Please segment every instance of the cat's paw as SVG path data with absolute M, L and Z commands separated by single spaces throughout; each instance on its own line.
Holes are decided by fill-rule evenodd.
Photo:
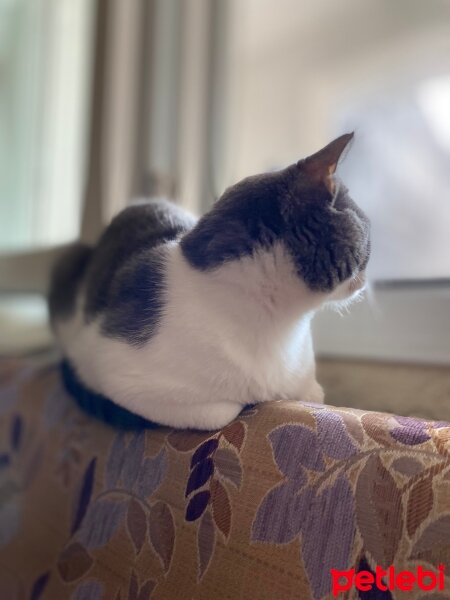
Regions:
M 232 420 L 236 418 L 243 408 L 243 406 L 237 403 L 215 402 L 209 404 L 195 405 L 190 407 L 190 422 L 186 426 L 197 429 L 208 430 L 213 430 L 220 429 L 229 424 Z

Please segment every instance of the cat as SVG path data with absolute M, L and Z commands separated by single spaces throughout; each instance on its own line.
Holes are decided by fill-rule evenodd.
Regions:
M 233 420 L 245 405 L 274 400 L 298 400 L 321 403 L 324 393 L 315 376 L 315 362 L 310 327 L 313 316 L 323 304 L 348 302 L 362 292 L 365 282 L 365 269 L 370 255 L 370 227 L 368 218 L 349 196 L 346 188 L 334 175 L 338 161 L 354 134 L 343 135 L 312 156 L 278 171 L 248 177 L 227 189 L 211 210 L 198 220 L 168 201 L 152 201 L 127 207 L 114 218 L 94 247 L 76 243 L 54 267 L 49 295 L 50 321 L 65 359 L 65 379 L 70 391 L 76 395 L 90 394 L 105 419 L 117 407 L 117 421 L 136 414 L 137 423 L 153 422 L 178 428 L 219 429 Z

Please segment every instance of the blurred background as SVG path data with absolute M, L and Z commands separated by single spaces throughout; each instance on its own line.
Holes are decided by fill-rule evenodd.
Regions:
M 357 137 L 339 172 L 355 198 L 373 220 L 373 252 L 369 270 L 371 286 L 366 299 L 344 316 L 325 311 L 316 318 L 314 334 L 319 361 L 319 378 L 325 385 L 329 402 L 443 418 L 450 415 L 450 121 L 450 3 L 441 0 L 231 0 L 0 0 L 0 353 L 9 355 L 43 351 L 51 347 L 44 297 L 50 265 L 63 245 L 79 238 L 93 242 L 103 226 L 134 198 L 167 195 L 198 214 L 206 210 L 228 185 L 249 174 L 279 168 L 313 152 L 343 132 L 355 130 Z

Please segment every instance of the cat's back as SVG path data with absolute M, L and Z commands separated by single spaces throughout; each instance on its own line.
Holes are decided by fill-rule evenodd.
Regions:
M 153 200 L 132 205 L 123 210 L 111 223 L 104 233 L 95 249 L 87 269 L 84 287 L 84 310 L 86 322 L 91 322 L 100 318 L 102 334 L 134 345 L 146 342 L 153 334 L 159 321 L 163 300 L 167 245 L 178 238 L 193 227 L 196 221 L 194 217 L 173 203 L 163 200 Z
M 149 292 L 148 303 L 154 297 L 159 286 L 164 259 L 164 245 L 188 231 L 194 226 L 196 219 L 175 204 L 166 200 L 137 201 L 119 213 L 104 231 L 96 245 L 91 247 L 79 243 L 72 246 L 60 259 L 54 268 L 50 287 L 49 302 L 51 320 L 54 325 L 62 321 L 67 321 L 73 317 L 81 293 L 83 297 L 83 321 L 90 322 L 101 316 L 113 331 L 118 323 L 118 312 L 121 312 L 120 320 L 133 317 L 130 304 L 142 305 L 144 293 Z
M 132 278 L 139 264 L 143 264 L 146 257 L 150 263 L 160 262 L 161 246 L 166 243 L 175 239 L 192 228 L 197 220 L 175 204 L 165 200 L 153 200 L 133 204 L 117 215 L 103 233 L 94 251 L 86 273 L 85 294 L 85 310 L 90 319 L 108 308 L 111 292 L 117 284 L 117 278 L 125 279 L 127 274 Z

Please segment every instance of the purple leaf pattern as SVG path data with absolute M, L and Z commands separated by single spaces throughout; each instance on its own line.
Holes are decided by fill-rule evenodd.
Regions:
M 140 552 L 147 534 L 147 518 L 144 510 L 142 507 L 140 502 L 133 497 L 128 504 L 127 517 L 126 523 L 128 532 L 135 549 L 136 555 L 139 555 Z
M 210 490 L 204 490 L 195 494 L 190 500 L 187 507 L 185 517 L 187 521 L 194 521 L 201 517 L 207 506 L 209 502 L 210 498 Z
M 122 478 L 124 485 L 127 489 L 132 489 L 138 477 L 141 468 L 145 447 L 145 432 L 139 432 L 133 436 L 125 452 L 125 456 L 122 471 Z
M 108 488 L 115 488 L 119 483 L 121 476 L 125 458 L 125 440 L 123 434 L 119 433 L 114 439 L 108 458 L 106 465 L 105 474 L 106 483 Z
M 432 482 L 432 477 L 428 476 L 417 481 L 411 489 L 408 500 L 406 514 L 406 524 L 409 537 L 413 537 L 418 528 L 424 521 L 430 513 L 432 509 L 434 497 Z
M 197 534 L 198 558 L 199 569 L 198 578 L 200 581 L 209 566 L 215 548 L 216 540 L 216 535 L 214 523 L 210 512 L 209 510 L 204 512 L 200 522 Z
M 392 596 L 389 590 L 382 590 L 378 588 L 374 587 L 370 590 L 366 591 L 359 591 L 359 600 L 393 600 Z M 357 573 L 364 571 L 369 572 L 373 575 L 375 575 L 374 571 L 370 567 L 365 557 L 363 557 L 359 563 L 357 570 Z
M 72 401 L 59 381 L 54 387 L 54 388 L 50 390 L 47 396 L 42 415 L 43 424 L 45 428 L 50 429 L 67 421 L 66 416 L 72 405 Z
M 286 476 L 293 479 L 301 472 L 301 466 L 317 471 L 323 471 L 325 467 L 322 453 L 319 444 L 318 438 L 315 432 L 304 426 L 300 425 L 284 425 L 273 430 L 268 436 L 271 444 L 275 461 L 280 471 Z
M 22 482 L 24 487 L 27 488 L 32 484 L 38 474 L 38 469 L 43 461 L 45 444 L 41 440 L 24 458 L 23 471 Z
M 149 600 L 155 587 L 156 587 L 156 582 L 152 580 L 147 580 L 142 586 L 140 590 L 138 595 L 137 600 Z
M 1 453 L 0 456 L 0 471 L 9 466 L 11 461 L 9 454 L 5 453 Z
M 430 435 L 427 433 L 428 423 L 425 421 L 408 417 L 396 417 L 396 421 L 401 425 L 392 429 L 390 435 L 397 441 L 409 446 L 413 446 L 424 443 L 430 439 Z
M 92 493 L 94 480 L 96 465 L 96 458 L 93 458 L 88 465 L 83 477 L 78 495 L 75 502 L 71 530 L 72 535 L 80 526 L 88 508 Z
M 432 467 L 429 475 L 421 479 L 416 478 L 426 468 L 418 458 L 398 452 L 390 467 L 386 467 L 380 457 L 385 448 L 390 449 L 398 428 L 407 429 L 411 446 L 417 445 L 417 431 L 427 432 L 428 423 L 417 420 L 396 421 L 391 417 L 374 414 L 363 414 L 363 430 L 380 446 L 372 450 L 367 458 L 358 445 L 366 439 L 360 422 L 335 411 L 313 409 L 316 425 L 286 424 L 273 429 L 268 435 L 276 465 L 285 478 L 264 496 L 258 508 L 252 525 L 251 540 L 255 542 L 289 544 L 295 540 L 300 540 L 304 565 L 309 578 L 315 600 L 323 599 L 331 590 L 331 578 L 322 576 L 332 568 L 343 570 L 351 567 L 355 536 L 359 529 L 365 549 L 377 564 L 386 567 L 394 562 L 400 541 L 408 530 L 412 536 L 430 515 L 434 500 L 432 482 L 436 474 L 446 470 L 440 466 Z M 404 490 L 400 489 L 389 469 L 409 480 L 416 477 Z M 346 469 L 361 464 L 354 485 L 346 476 Z M 428 552 L 422 548 L 421 558 L 431 560 Z M 403 494 L 410 504 L 410 510 L 404 509 Z
M 392 468 L 396 471 L 404 475 L 411 477 L 423 471 L 424 467 L 423 463 L 416 459 L 409 456 L 402 456 L 392 461 Z
M 246 428 L 245 424 L 241 421 L 235 421 L 230 424 L 224 428 L 222 432 L 225 439 L 240 452 L 244 443 L 245 439 L 246 432 Z
M 411 558 L 415 558 L 426 557 L 429 552 L 440 550 L 440 562 L 445 563 L 446 559 L 450 561 L 450 513 L 439 517 L 428 525 L 422 533 L 412 549 Z
M 130 578 L 128 592 L 128 596 L 127 600 L 149 600 L 154 589 L 156 585 L 156 582 L 150 579 L 144 582 L 140 588 L 139 585 L 138 578 L 136 572 L 133 570 Z
M 354 534 L 354 500 L 351 487 L 346 477 L 341 474 L 331 486 L 324 489 L 313 498 L 302 527 L 302 555 L 313 592 L 315 600 L 319 600 L 331 591 L 331 569 L 346 570 L 349 566 Z
M 208 457 L 216 450 L 218 446 L 218 442 L 217 438 L 211 438 L 199 446 L 194 453 L 191 460 L 191 470 L 198 463 L 205 460 Z
M 196 448 L 205 440 L 211 437 L 211 432 L 199 431 L 171 430 L 167 437 L 168 444 L 175 450 L 179 452 L 189 452 Z
M 53 366 L 21 370 L 19 359 L 8 368 L 0 358 L 0 503 L 1 597 L 42 600 L 52 597 L 80 600 L 142 600 L 177 595 L 181 571 L 190 570 L 180 593 L 187 597 L 294 597 L 322 600 L 331 598 L 329 568 L 372 571 L 376 564 L 414 571 L 418 565 L 433 571 L 445 564 L 448 588 L 450 556 L 450 423 L 281 400 L 253 407 L 219 431 L 201 432 L 158 427 L 133 433 L 106 427 L 82 413 L 61 386 L 61 379 Z M 401 593 L 376 590 L 353 592 L 361 600 L 397 600 Z M 448 591 L 416 591 L 415 600 L 450 600 Z M 36 548 L 25 556 L 21 550 Z
M 353 438 L 355 442 L 359 445 L 363 444 L 364 440 L 364 431 L 360 420 L 357 415 L 350 412 L 344 411 L 339 413 L 340 418 L 344 421 L 348 434 Z
M 185 495 L 186 497 L 190 495 L 194 490 L 198 489 L 204 485 L 210 479 L 214 472 L 214 461 L 210 458 L 206 458 L 196 463 L 190 475 L 187 485 Z
M 351 457 L 357 452 L 357 448 L 347 432 L 347 430 L 343 420 L 339 414 L 335 413 L 330 414 L 322 411 L 316 413 L 317 430 L 317 434 L 321 450 L 329 457 L 337 459 L 345 459 Z M 339 444 L 336 444 L 336 439 L 339 439 Z
M 306 516 L 314 498 L 314 491 L 309 487 L 299 493 L 296 485 L 289 482 L 284 482 L 272 489 L 264 498 L 258 509 L 252 528 L 252 540 L 281 544 L 290 543 L 299 535 Z
M 198 578 L 202 578 L 212 558 L 216 545 L 216 533 L 220 531 L 226 542 L 230 536 L 232 516 L 232 508 L 230 495 L 227 489 L 228 485 L 235 489 L 240 489 L 242 482 L 242 468 L 239 456 L 244 444 L 247 426 L 241 421 L 234 421 L 228 425 L 217 435 L 206 440 L 198 446 L 192 456 L 190 466 L 191 471 L 186 485 L 185 496 L 189 498 L 185 516 L 186 521 L 191 522 L 198 521 L 197 537 L 198 555 Z
M 391 426 L 391 418 L 387 415 L 376 413 L 367 413 L 362 415 L 361 419 L 361 423 L 366 434 L 379 445 L 389 447 L 393 445 L 393 440 L 390 434 Z
M 77 536 L 79 541 L 88 549 L 93 549 L 105 545 L 113 536 L 121 524 L 125 516 L 127 504 L 124 500 L 97 499 L 90 507 L 79 531 Z
M 20 446 L 22 438 L 23 427 L 23 423 L 22 419 L 20 415 L 14 415 L 11 426 L 10 441 L 12 450 L 17 452 Z
M 20 506 L 20 500 L 15 485 L 10 481 L 6 481 L 0 489 L 0 497 L 2 501 L 0 504 L 0 548 L 10 543 L 14 538 L 19 530 L 21 513 Z
M 231 526 L 231 503 L 226 489 L 221 482 L 217 480 L 213 480 L 211 483 L 211 502 L 214 522 L 225 538 L 229 537 Z
M 166 574 L 169 570 L 174 550 L 175 540 L 175 525 L 172 513 L 168 505 L 163 502 L 158 502 L 151 507 L 149 518 L 149 536 L 150 542 L 155 552 L 159 558 Z
M 436 421 L 432 423 L 432 428 L 435 429 L 449 429 L 450 427 L 450 423 L 445 421 Z
M 139 588 L 138 581 L 138 579 L 135 571 L 133 569 L 130 579 L 129 583 L 128 596 L 128 600 L 137 600 Z
M 77 580 L 88 572 L 92 566 L 94 561 L 85 548 L 79 542 L 74 542 L 64 549 L 60 555 L 57 562 L 57 567 L 59 574 L 63 581 L 72 582 Z
M 393 563 L 402 533 L 403 519 L 401 494 L 392 476 L 384 466 L 378 455 L 373 454 L 369 457 L 358 478 L 355 495 L 357 508 L 357 523 L 363 539 L 365 549 L 373 558 L 375 562 L 385 568 Z
M 163 447 L 155 457 L 147 457 L 143 462 L 140 469 L 138 479 L 136 486 L 138 494 L 142 498 L 149 498 L 158 489 L 166 475 L 168 467 L 167 451 Z
M 392 418 L 398 423 L 402 426 L 421 429 L 428 429 L 430 425 L 430 422 L 422 419 L 415 418 L 415 417 L 397 415 Z M 441 422 L 434 422 L 434 426 L 440 427 L 442 425 Z M 446 425 L 448 428 L 448 423 Z
M 429 440 L 430 436 L 424 430 L 417 427 L 399 427 L 394 429 L 390 431 L 391 436 L 397 441 L 403 444 L 412 446 L 414 445 L 421 444 Z
M 30 600 L 39 600 L 41 597 L 46 587 L 50 577 L 50 573 L 46 572 L 37 578 L 32 587 L 30 595 Z
M 7 414 L 12 408 L 15 404 L 16 399 L 18 394 L 18 386 L 14 383 L 10 385 L 5 386 L 0 389 L 0 416 Z
M 90 580 L 79 584 L 72 595 L 71 594 L 70 600 L 102 600 L 103 596 L 103 585 L 100 581 Z
M 229 482 L 238 489 L 241 487 L 242 481 L 242 467 L 238 455 L 234 452 L 227 448 L 219 448 L 214 455 L 214 465 L 217 472 L 222 478 Z

